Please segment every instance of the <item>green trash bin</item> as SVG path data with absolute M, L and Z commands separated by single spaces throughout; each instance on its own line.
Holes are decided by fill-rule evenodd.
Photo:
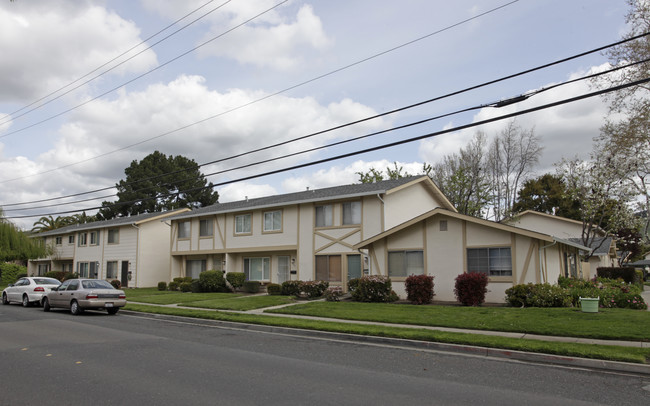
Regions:
M 599 297 L 595 298 L 585 298 L 579 297 L 579 302 L 580 300 L 582 312 L 591 313 L 596 313 L 598 312 L 599 302 Z

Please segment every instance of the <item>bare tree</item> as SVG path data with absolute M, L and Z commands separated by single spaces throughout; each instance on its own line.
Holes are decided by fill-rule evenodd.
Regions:
M 533 169 L 539 161 L 543 147 L 539 144 L 540 139 L 535 133 L 534 129 L 526 130 L 517 125 L 515 121 L 510 121 L 498 136 L 491 143 L 488 154 L 487 167 L 493 191 L 493 200 L 492 215 L 495 221 L 499 221 L 512 213 L 512 209 L 517 197 L 518 190 L 525 180 L 533 173 Z

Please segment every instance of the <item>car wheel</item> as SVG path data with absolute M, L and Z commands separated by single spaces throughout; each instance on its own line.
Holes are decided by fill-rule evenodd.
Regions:
M 23 295 L 22 300 L 22 306 L 24 307 L 28 307 L 30 306 L 30 302 L 28 297 L 27 295 Z
M 73 301 L 72 302 L 70 308 L 71 313 L 74 315 L 78 315 L 82 313 L 83 311 L 83 309 L 79 306 L 77 301 L 75 300 Z
M 2 304 L 4 305 L 8 305 L 9 303 L 9 301 L 8 301 L 6 293 L 3 293 L 2 296 Z
M 43 301 L 43 308 L 44 312 L 49 312 L 51 308 L 49 304 L 49 300 L 46 298 L 44 298 Z

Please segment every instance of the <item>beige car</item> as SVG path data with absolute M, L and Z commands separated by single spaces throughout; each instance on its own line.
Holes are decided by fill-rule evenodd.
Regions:
M 46 312 L 53 308 L 68 308 L 74 316 L 81 313 L 85 310 L 105 310 L 112 315 L 117 313 L 120 308 L 126 306 L 126 297 L 124 291 L 116 289 L 107 281 L 95 279 L 70 279 L 65 281 L 59 286 L 48 293 L 43 298 L 43 308 Z

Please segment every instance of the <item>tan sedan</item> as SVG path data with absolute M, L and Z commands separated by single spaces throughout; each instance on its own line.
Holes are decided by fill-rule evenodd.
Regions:
M 126 297 L 124 291 L 116 289 L 107 281 L 95 279 L 71 279 L 63 282 L 62 284 L 45 295 L 43 299 L 43 308 L 46 312 L 53 308 L 69 308 L 72 314 L 77 315 L 81 313 L 85 310 L 105 310 L 110 314 L 116 314 L 120 308 L 126 306 Z

